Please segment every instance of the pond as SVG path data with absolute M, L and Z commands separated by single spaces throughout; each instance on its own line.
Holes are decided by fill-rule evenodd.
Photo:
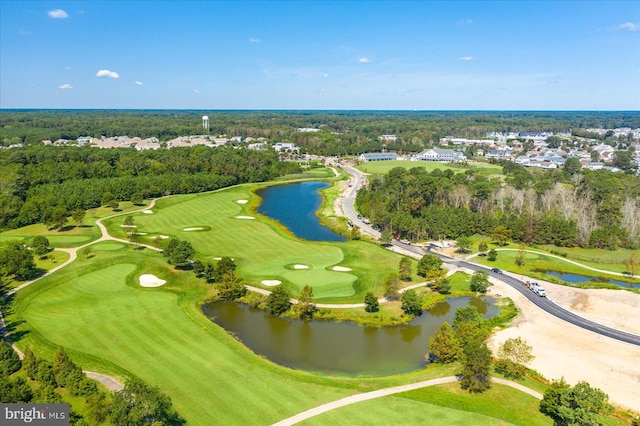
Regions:
M 428 350 L 429 339 L 434 336 L 444 322 L 451 323 L 457 307 L 473 305 L 487 318 L 496 316 L 499 312 L 492 298 L 458 297 L 437 304 L 405 326 L 363 327 L 351 322 L 306 321 L 275 317 L 264 311 L 249 308 L 245 305 L 231 302 L 215 302 L 203 306 L 203 312 L 213 321 L 235 336 L 256 353 L 287 367 L 324 373 L 348 375 L 385 375 L 408 372 L 422 368 L 427 364 L 424 357 Z
M 607 278 L 587 276 L 578 274 L 570 273 L 564 273 L 552 270 L 536 270 L 536 271 L 547 275 L 554 276 L 568 283 L 575 284 L 592 282 L 601 283 L 614 284 L 619 286 L 626 287 L 640 288 L 640 284 L 621 281 Z
M 321 224 L 318 217 L 315 213 L 320 206 L 322 200 L 318 190 L 329 186 L 328 182 L 314 181 L 272 186 L 257 191 L 257 195 L 262 198 L 262 204 L 258 207 L 257 211 L 262 214 L 278 221 L 289 229 L 296 237 L 314 241 L 320 241 L 343 242 L 348 240 Z

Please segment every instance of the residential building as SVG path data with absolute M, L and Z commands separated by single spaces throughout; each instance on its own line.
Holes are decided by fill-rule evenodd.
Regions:
M 466 156 L 460 152 L 450 149 L 433 148 L 431 149 L 426 149 L 419 153 L 411 157 L 411 161 L 424 161 L 447 162 L 463 162 L 467 160 Z

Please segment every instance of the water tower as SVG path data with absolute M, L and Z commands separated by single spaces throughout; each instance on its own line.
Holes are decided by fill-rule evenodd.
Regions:
M 202 119 L 202 124 L 204 129 L 209 130 L 209 117 L 207 116 L 203 116 Z

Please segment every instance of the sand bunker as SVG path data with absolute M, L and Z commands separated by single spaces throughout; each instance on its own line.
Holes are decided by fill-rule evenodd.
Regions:
M 183 231 L 196 231 L 203 230 L 203 228 L 201 227 L 193 227 L 191 228 L 184 228 Z
M 299 264 L 295 264 L 294 266 L 293 264 L 293 269 L 309 269 L 309 266 L 307 265 Z
M 249 216 L 248 216 L 236 216 L 237 219 L 247 219 L 251 220 L 256 218 Z
M 237 200 L 237 203 L 240 204 L 247 204 L 248 202 L 248 200 L 244 199 L 240 199 L 242 200 Z
M 222 260 L 222 257 L 215 257 L 212 259 L 217 260 Z M 229 258 L 233 261 L 236 259 L 233 258 Z
M 160 279 L 154 275 L 150 274 L 144 274 L 139 277 L 141 287 L 158 287 L 164 285 L 167 281 Z
M 334 266 L 332 269 L 333 271 L 337 271 L 344 272 L 352 271 L 352 269 L 347 267 L 338 266 Z
M 281 284 L 281 281 L 277 280 L 262 280 L 261 283 L 262 284 L 266 286 L 276 286 Z
M 125 224 L 121 225 L 121 227 L 128 228 L 135 228 L 138 226 L 134 225 L 123 225 Z
M 159 235 L 157 236 L 156 237 L 156 238 L 163 239 L 168 239 L 169 237 L 165 235 Z
M 145 214 L 153 214 L 153 211 L 149 210 L 143 210 L 142 212 Z

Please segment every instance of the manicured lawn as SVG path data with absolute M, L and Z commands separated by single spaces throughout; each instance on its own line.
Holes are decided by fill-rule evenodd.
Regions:
M 99 243 L 91 259 L 79 259 L 68 267 L 20 291 L 5 312 L 14 337 L 22 350 L 28 343 L 34 348 L 37 356 L 51 359 L 57 346 L 64 346 L 76 362 L 84 368 L 124 376 L 134 374 L 151 384 L 158 386 L 170 396 L 179 412 L 192 424 L 269 424 L 321 404 L 361 391 L 453 374 L 454 366 L 435 366 L 410 374 L 380 378 L 333 378 L 281 368 L 254 354 L 202 315 L 195 301 L 204 299 L 210 288 L 187 271 L 177 271 L 167 265 L 158 253 L 125 247 L 119 250 L 102 251 Z M 142 273 L 151 273 L 168 281 L 164 287 L 142 288 L 137 284 Z
M 464 172 L 468 170 L 473 171 L 486 176 L 499 176 L 502 172 L 502 167 L 498 165 L 474 163 L 468 166 L 456 165 L 449 163 L 443 163 L 423 161 L 392 160 L 394 161 L 377 161 L 360 164 L 357 168 L 363 172 L 373 174 L 385 174 L 392 169 L 396 167 L 403 167 L 408 169 L 418 167 L 425 168 L 429 173 L 435 169 L 446 170 L 452 170 L 455 172 Z
M 371 290 L 381 295 L 385 277 L 398 271 L 399 255 L 363 241 L 351 241 L 343 243 L 329 243 L 298 240 L 280 225 L 252 211 L 251 206 L 258 198 L 251 192 L 255 185 L 233 188 L 215 193 L 179 196 L 158 200 L 153 214 L 133 213 L 137 232 L 147 233 L 141 240 L 155 244 L 154 238 L 159 235 L 174 237 L 191 242 L 197 252 L 196 257 L 206 262 L 215 262 L 215 258 L 227 256 L 233 258 L 238 265 L 238 272 L 250 285 L 261 286 L 261 281 L 276 279 L 283 282 L 292 295 L 297 295 L 306 284 L 312 285 L 317 300 L 324 302 L 361 302 L 365 292 Z M 123 228 L 124 217 L 117 217 L 104 221 L 112 235 L 127 238 Z M 334 266 L 348 267 L 353 271 L 333 271 Z M 309 269 L 292 269 L 295 264 L 307 265 Z M 201 231 L 184 231 L 190 228 L 205 228 Z M 248 200 L 247 204 L 239 204 L 237 200 Z M 256 219 L 244 219 L 237 216 L 248 216 Z
M 595 277 L 608 278 L 621 281 L 637 283 L 640 282 L 639 280 L 631 280 L 625 277 L 604 274 L 589 270 L 559 259 L 540 254 L 532 253 L 527 253 L 525 257 L 525 266 L 519 266 L 515 264 L 515 259 L 518 253 L 517 251 L 498 251 L 498 255 L 497 260 L 492 262 L 487 260 L 486 256 L 478 256 L 471 259 L 472 262 L 479 263 L 488 266 L 495 267 L 518 274 L 544 279 L 555 282 L 559 282 L 557 278 L 546 276 L 534 270 L 552 270 L 560 272 L 571 273 Z M 591 264 L 595 267 L 601 266 L 598 264 Z
M 539 412 L 539 400 L 524 393 L 503 385 L 493 384 L 490 390 L 481 394 L 471 394 L 461 390 L 457 383 L 425 388 L 359 403 L 337 409 L 308 420 L 305 424 L 314 425 L 368 424 L 391 425 L 407 424 L 416 425 L 494 425 L 498 424 L 527 425 L 552 425 L 553 421 Z

